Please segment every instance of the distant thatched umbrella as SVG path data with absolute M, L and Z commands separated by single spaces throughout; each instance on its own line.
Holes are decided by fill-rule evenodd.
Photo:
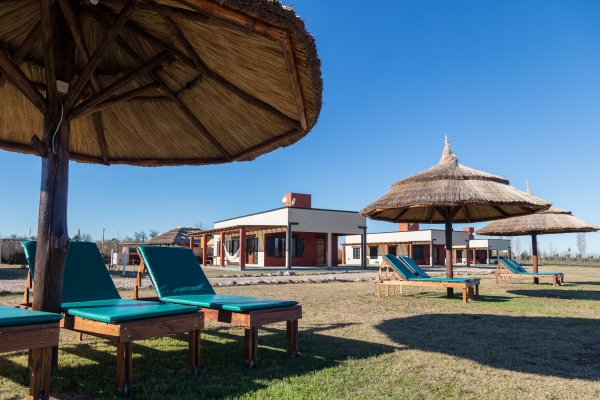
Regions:
M 36 262 L 36 288 L 33 301 L 33 309 L 58 312 L 60 308 L 64 262 L 69 248 L 67 225 L 68 160 L 90 163 L 150 166 L 175 165 L 201 165 L 250 160 L 281 147 L 291 145 L 307 134 L 317 121 L 322 102 L 322 78 L 314 40 L 292 8 L 271 0 L 102 0 L 93 2 L 74 0 L 14 0 L 0 3 L 0 149 L 42 156 L 42 181 Z
M 452 222 L 470 223 L 530 214 L 550 207 L 550 203 L 509 186 L 509 181 L 501 177 L 469 168 L 459 164 L 457 157 L 452 153 L 447 137 L 446 144 L 438 165 L 393 184 L 388 192 L 382 197 L 361 210 L 361 214 L 372 219 L 396 222 L 444 223 L 446 232 L 446 277 L 453 278 L 452 249 Z M 448 294 L 452 296 L 452 289 L 448 289 Z
M 199 228 L 191 227 L 177 227 L 156 237 L 145 242 L 144 245 L 174 246 L 187 246 L 190 242 L 190 238 L 189 234 L 192 232 L 197 232 Z
M 594 232 L 600 230 L 600 227 L 588 223 L 572 215 L 570 211 L 552 207 L 550 209 L 526 216 L 516 217 L 492 222 L 477 231 L 477 235 L 496 236 L 512 236 L 531 235 L 532 239 L 532 253 L 533 271 L 538 273 L 538 264 L 537 235 L 544 234 L 572 233 L 577 232 Z M 534 278 L 535 283 L 539 282 L 539 278 Z

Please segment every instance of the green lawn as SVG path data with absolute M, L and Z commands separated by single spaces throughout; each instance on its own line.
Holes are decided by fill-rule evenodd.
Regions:
M 483 279 L 480 300 L 464 305 L 458 295 L 453 299 L 445 299 L 443 290 L 410 288 L 404 294 L 378 299 L 373 296 L 374 285 L 367 283 L 330 283 L 216 288 L 219 293 L 296 299 L 303 305 L 304 317 L 300 322 L 299 359 L 285 358 L 285 324 L 270 325 L 260 330 L 259 368 L 247 371 L 242 365 L 243 329 L 208 322 L 203 337 L 202 357 L 203 369 L 200 378 L 186 377 L 187 339 L 184 334 L 134 343 L 134 399 L 230 398 L 311 399 L 372 398 L 427 399 L 431 398 L 530 399 L 600 399 L 600 271 L 596 268 L 564 267 L 566 285 L 557 289 L 547 284 L 514 283 L 510 285 L 496 285 L 492 277 Z M 60 399 L 115 398 L 115 347 L 108 341 L 87 336 L 79 343 L 72 332 L 62 331 L 59 368 L 53 379 L 53 393 Z M 0 356 L 0 399 L 25 398 L 28 390 L 27 352 L 14 352 Z M 0 301 L 19 301 L 21 293 L 0 293 Z M 560 269 L 556 267 L 542 267 L 547 271 Z M 122 297 L 129 297 L 130 292 L 122 291 Z

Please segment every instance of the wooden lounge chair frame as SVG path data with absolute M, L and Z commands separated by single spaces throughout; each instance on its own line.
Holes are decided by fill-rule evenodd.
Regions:
M 71 315 L 65 312 L 61 312 L 64 318 L 60 322 L 60 328 L 71 330 L 78 333 L 78 340 L 82 340 L 83 334 L 85 334 L 109 340 L 116 344 L 117 356 L 116 382 L 119 395 L 126 396 L 131 394 L 133 383 L 132 354 L 132 342 L 157 337 L 180 333 L 188 332 L 188 373 L 194 376 L 198 376 L 201 369 L 201 331 L 204 327 L 204 315 L 198 312 L 179 314 L 135 320 L 110 323 L 103 322 Z M 23 297 L 23 302 L 17 306 L 24 308 L 31 308 L 31 303 L 29 299 L 31 290 L 33 286 L 33 280 L 29 269 Z M 51 361 L 51 348 L 49 355 L 44 355 Z M 57 341 L 51 346 L 58 346 L 58 332 Z
M 435 282 L 429 281 L 407 280 L 384 258 L 380 266 L 376 277 L 374 281 L 377 287 L 377 297 L 381 299 L 381 286 L 385 286 L 386 293 L 386 297 L 389 296 L 389 290 L 391 285 L 393 293 L 395 295 L 395 287 L 399 285 L 400 291 L 402 295 L 404 286 L 423 287 L 430 287 L 451 288 L 462 289 L 462 299 L 464 304 L 479 296 L 479 290 L 480 280 L 478 279 L 462 282 Z
M 496 280 L 496 284 L 498 284 L 500 279 L 504 283 L 512 283 L 511 279 L 543 278 L 552 278 L 553 284 L 556 287 L 564 284 L 564 274 L 562 273 L 547 274 L 541 273 L 521 273 L 521 274 L 513 272 L 511 269 L 506 266 L 504 262 L 500 259 L 496 268 L 495 275 Z
M 58 346 L 59 340 L 59 322 L 57 322 L 0 327 L 0 353 L 31 349 L 29 365 L 30 369 L 30 385 L 29 400 L 49 399 L 51 374 L 52 346 Z
M 200 311 L 204 316 L 205 320 L 231 324 L 243 327 L 245 329 L 244 342 L 244 365 L 248 368 L 252 368 L 257 366 L 258 346 L 258 328 L 263 325 L 281 322 L 286 322 L 286 353 L 288 357 L 293 358 L 298 357 L 298 320 L 302 318 L 302 306 L 300 305 L 285 307 L 238 312 L 200 307 Z M 151 297 L 139 298 L 139 289 L 141 286 L 142 275 L 146 272 L 146 267 L 141 259 L 137 275 L 132 298 L 134 300 L 160 301 L 159 297 Z

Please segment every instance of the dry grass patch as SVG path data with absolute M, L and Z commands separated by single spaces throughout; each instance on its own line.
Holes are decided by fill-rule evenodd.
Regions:
M 480 300 L 464 305 L 458 295 L 453 299 L 444 299 L 444 291 L 425 288 L 405 288 L 405 294 L 378 299 L 373 296 L 374 285 L 369 283 L 328 283 L 217 288 L 219 293 L 298 300 L 303 306 L 304 317 L 300 322 L 300 358 L 286 359 L 284 323 L 260 329 L 259 368 L 249 371 L 242 367 L 243 329 L 209 322 L 203 335 L 203 372 L 200 378 L 185 377 L 186 339 L 181 335 L 144 341 L 134 345 L 134 398 L 165 399 L 194 398 L 303 398 L 326 399 L 359 398 L 408 398 L 589 399 L 600 398 L 600 339 L 597 333 L 600 327 L 599 272 L 596 268 L 560 267 L 566 274 L 566 286 L 555 288 L 548 284 L 534 285 L 530 283 L 496 285 L 492 277 L 483 277 Z M 60 368 L 53 381 L 54 392 L 62 399 L 74 391 L 100 398 L 114 398 L 114 346 L 107 341 L 89 337 L 78 343 L 73 332 L 62 332 Z M 0 398 L 22 398 L 27 390 L 26 352 L 16 352 L 0 357 Z M 19 301 L 20 295 L 16 293 L 0 295 L 0 300 Z M 121 291 L 123 297 L 129 297 L 130 291 Z M 141 295 L 151 295 L 152 291 L 144 290 Z

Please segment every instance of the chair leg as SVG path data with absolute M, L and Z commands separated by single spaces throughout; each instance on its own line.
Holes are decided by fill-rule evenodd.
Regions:
M 257 356 L 258 348 L 258 326 L 253 326 L 252 328 L 253 332 L 252 349 L 252 356 L 255 363 L 259 362 L 258 361 L 258 354 Z
M 30 372 L 30 390 L 29 399 L 49 399 L 51 376 L 52 348 L 50 347 L 31 349 Z
M 117 390 L 121 396 L 127 396 L 131 394 L 133 381 L 132 376 L 132 342 L 127 342 L 125 343 L 117 343 Z
M 201 332 L 198 330 L 188 332 L 188 371 L 190 375 L 195 376 L 199 376 L 201 364 Z
M 401 285 L 400 284 L 399 289 L 400 294 L 403 294 L 403 285 Z
M 381 298 L 381 285 L 379 284 L 375 285 L 377 286 L 377 297 L 380 298 Z
M 77 339 L 78 341 L 82 341 L 83 337 L 83 333 L 79 332 L 77 336 Z
M 253 368 L 252 351 L 253 335 L 253 331 L 252 327 L 248 328 L 245 328 L 244 347 L 244 366 L 248 368 Z
M 474 299 L 474 289 L 473 287 L 469 287 L 468 290 L 468 300 L 471 301 Z
M 386 297 L 389 297 L 389 285 L 386 285 Z
M 286 338 L 287 342 L 286 344 L 287 352 L 287 356 L 292 358 L 298 356 L 298 320 L 291 320 L 287 322 Z
M 467 288 L 464 288 L 462 289 L 463 293 L 463 303 L 467 303 Z
M 395 295 L 396 291 L 396 286 L 393 286 L 392 289 L 392 294 Z
M 475 285 L 475 296 L 476 298 L 479 297 L 479 285 Z

